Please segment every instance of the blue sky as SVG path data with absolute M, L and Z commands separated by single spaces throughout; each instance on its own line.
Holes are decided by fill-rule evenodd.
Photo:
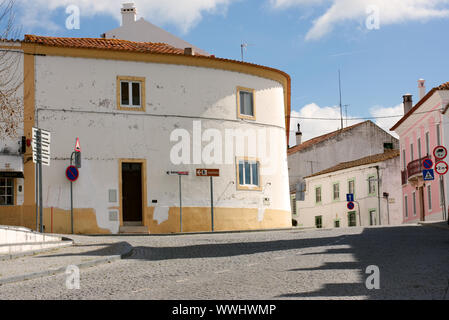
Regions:
M 292 107 L 294 116 L 317 117 L 337 117 L 340 111 L 335 107 L 339 103 L 338 80 L 338 69 L 342 71 L 343 104 L 348 104 L 348 115 L 355 117 L 365 117 L 401 114 L 402 94 L 412 93 L 417 103 L 417 79 L 422 78 L 426 79 L 427 90 L 449 80 L 449 43 L 447 35 L 449 28 L 449 0 L 279 0 L 196 0 L 184 1 L 166 0 L 136 0 L 139 15 L 217 56 L 233 59 L 240 59 L 240 43 L 245 42 L 252 44 L 245 53 L 245 61 L 279 68 L 292 76 Z M 23 33 L 73 37 L 97 37 L 102 33 L 118 26 L 121 1 L 107 1 L 65 0 L 19 0 L 17 17 L 22 25 Z M 339 121 L 300 120 L 306 139 L 339 128 Z M 79 5 L 81 12 L 81 30 L 69 30 L 65 29 L 66 7 L 70 4 Z M 379 14 L 379 29 L 369 31 L 366 26 L 367 17 L 372 17 L 373 11 L 365 12 L 370 4 L 375 4 Z M 377 120 L 379 125 L 387 129 L 398 119 Z M 296 122 L 294 118 L 292 129 Z

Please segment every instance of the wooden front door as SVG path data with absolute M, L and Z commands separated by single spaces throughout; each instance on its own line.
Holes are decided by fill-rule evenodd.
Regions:
M 123 218 L 123 222 L 142 222 L 142 163 L 122 163 L 122 198 Z

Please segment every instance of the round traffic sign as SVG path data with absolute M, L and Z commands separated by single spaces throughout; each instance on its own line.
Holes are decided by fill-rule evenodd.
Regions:
M 437 160 L 441 160 L 445 158 L 446 158 L 447 154 L 447 149 L 443 146 L 437 146 L 434 150 L 433 152 L 434 156 Z
M 353 202 L 348 202 L 347 207 L 349 210 L 353 210 L 355 206 Z
M 440 161 L 435 164 L 435 171 L 440 175 L 444 175 L 448 172 L 449 168 L 447 163 L 443 161 Z
M 69 181 L 73 182 L 77 180 L 79 176 L 79 170 L 74 166 L 69 166 L 66 170 L 66 176 Z
M 423 160 L 423 167 L 426 169 L 431 169 L 433 165 L 433 161 L 430 159 L 427 159 Z

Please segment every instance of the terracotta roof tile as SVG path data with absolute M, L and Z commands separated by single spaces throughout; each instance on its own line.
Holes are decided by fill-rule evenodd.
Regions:
M 363 122 L 347 127 L 342 130 L 337 130 L 333 132 L 320 136 L 314 138 L 306 141 L 298 145 L 288 149 L 288 155 L 290 155 L 308 148 L 313 146 L 314 145 L 336 136 L 341 133 L 349 131 L 362 125 L 371 122 L 370 120 Z
M 338 171 L 364 165 L 380 162 L 394 158 L 400 156 L 399 150 L 390 150 L 380 154 L 365 157 L 357 160 L 346 162 L 341 163 L 333 167 L 324 170 L 304 178 L 309 178 Z
M 53 37 L 49 37 L 30 35 L 25 35 L 24 42 L 29 43 L 34 43 L 48 46 L 93 49 L 108 49 L 124 51 L 129 51 L 149 53 L 159 53 L 180 54 L 184 54 L 184 50 L 176 48 L 167 44 L 161 43 L 138 42 L 116 39 L 94 38 L 73 38 Z
M 390 131 L 394 131 L 401 124 L 419 108 L 426 101 L 437 91 L 444 90 L 449 90 L 449 82 L 446 82 L 437 87 L 434 88 L 425 95 L 414 107 L 410 109 L 408 113 L 403 116 L 390 130 Z

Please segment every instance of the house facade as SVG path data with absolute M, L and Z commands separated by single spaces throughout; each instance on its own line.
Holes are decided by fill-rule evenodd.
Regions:
M 400 159 L 398 150 L 391 150 L 381 154 L 365 157 L 357 160 L 342 163 L 305 178 L 306 189 L 304 201 L 298 201 L 298 212 L 294 218 L 298 222 L 298 226 L 310 228 L 336 228 L 362 226 L 397 225 L 402 223 L 402 209 L 400 183 Z M 348 209 L 346 194 L 354 194 L 354 209 Z
M 382 129 L 371 121 L 366 121 L 309 140 L 302 143 L 302 134 L 300 129 L 296 134 L 297 140 L 295 146 L 288 149 L 288 162 L 290 182 L 290 189 L 293 214 L 300 211 L 299 207 L 295 206 L 304 198 L 304 177 L 309 176 L 344 162 L 360 159 L 367 156 L 379 154 L 387 150 L 399 149 L 399 141 L 394 137 Z
M 283 72 L 272 68 L 196 54 L 162 44 L 144 43 L 113 39 L 65 38 L 27 36 L 13 50 L 22 52 L 23 62 L 21 76 L 23 80 L 22 131 L 18 132 L 17 138 L 23 135 L 29 142 L 33 126 L 52 132 L 51 165 L 43 168 L 43 199 L 45 232 L 70 233 L 70 184 L 65 175 L 77 137 L 81 141 L 82 165 L 79 178 L 73 184 L 74 232 L 83 234 L 116 233 L 133 226 L 150 233 L 170 233 L 212 230 L 212 219 L 215 231 L 291 227 L 287 163 L 287 145 L 290 109 L 290 77 Z M 36 228 L 35 168 L 29 146 L 14 169 L 24 177 L 11 177 L 6 183 L 17 187 L 13 201 L 0 206 L 0 224 Z M 211 208 L 211 187 L 209 178 L 197 176 L 197 169 L 220 169 L 219 177 L 213 178 L 213 216 Z M 174 171 L 188 173 L 179 180 L 177 176 L 166 174 Z M 16 138 L 10 143 L 17 144 Z
M 449 83 L 434 88 L 426 94 L 424 80 L 419 80 L 420 100 L 414 107 L 411 94 L 404 95 L 404 117 L 399 120 L 391 130 L 395 131 L 400 137 L 401 166 L 403 202 L 403 223 L 411 223 L 419 221 L 432 221 L 445 219 L 447 207 L 447 193 L 444 187 L 444 177 L 435 173 L 435 180 L 425 181 L 423 175 L 423 161 L 430 158 L 435 165 L 435 158 L 433 154 L 435 147 L 446 144 L 443 125 L 443 114 L 444 108 L 449 102 Z

